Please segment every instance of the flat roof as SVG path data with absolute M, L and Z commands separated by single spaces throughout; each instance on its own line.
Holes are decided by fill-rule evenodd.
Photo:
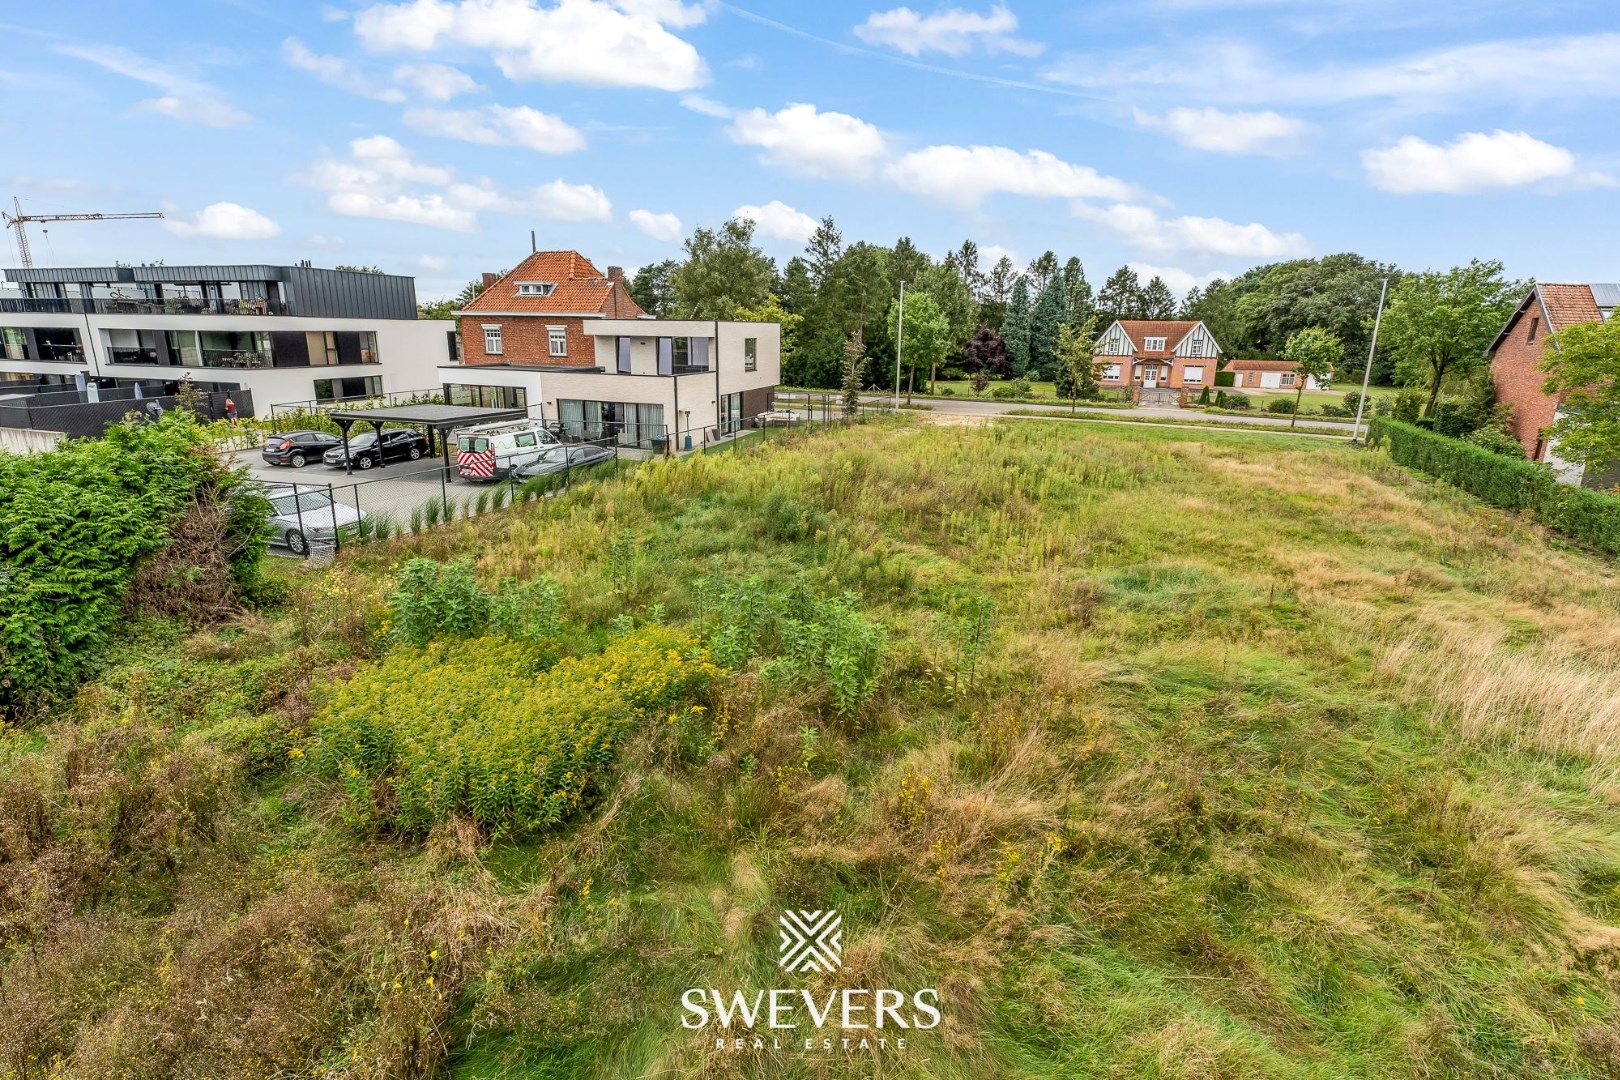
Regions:
M 440 428 L 459 427 L 510 419 L 528 419 L 528 408 L 504 409 L 425 403 L 366 409 L 334 410 L 330 415 L 335 422 L 356 421 L 424 424 Z

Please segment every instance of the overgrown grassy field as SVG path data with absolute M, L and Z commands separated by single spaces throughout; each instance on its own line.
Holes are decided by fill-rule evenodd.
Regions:
M 145 621 L 53 724 L 0 737 L 0 1075 L 11 1077 L 431 1076 L 474 1077 L 1601 1077 L 1620 1073 L 1620 605 L 1613 566 L 1550 542 L 1542 531 L 1395 467 L 1383 454 L 1283 436 L 1020 421 L 957 428 L 892 421 L 834 432 L 793 432 L 751 450 L 656 463 L 553 499 L 349 553 L 328 570 L 285 565 L 286 606 L 202 633 Z M 938 987 L 943 1023 L 886 1052 L 726 1049 L 680 1025 L 685 989 Z M 388 597 L 409 558 L 466 559 L 490 592 L 487 636 L 416 646 L 422 605 Z M 517 829 L 502 732 L 573 732 L 572 708 L 596 726 L 549 759 L 582 763 L 533 795 L 557 823 Z M 784 908 L 837 908 L 844 917 L 844 966 L 832 976 L 777 972 L 776 917 Z M 815 673 L 806 625 L 880 659 L 872 686 L 858 686 L 859 659 Z M 446 625 L 467 618 L 471 592 L 439 612 Z

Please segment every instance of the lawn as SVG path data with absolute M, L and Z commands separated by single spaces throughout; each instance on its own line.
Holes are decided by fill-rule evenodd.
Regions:
M 153 619 L 130 628 L 105 670 L 48 727 L 0 734 L 0 1076 L 903 1077 L 1596 1077 L 1620 1070 L 1620 743 L 1620 615 L 1613 567 L 1550 542 L 1543 531 L 1395 466 L 1380 452 L 1282 436 L 1020 420 L 946 428 L 903 418 L 837 431 L 792 431 L 733 452 L 651 463 L 558 497 L 346 553 L 329 569 L 282 565 L 282 606 L 194 633 Z M 716 1049 L 712 1031 L 683 1029 L 681 996 L 690 988 L 937 988 L 942 1023 L 884 1051 L 782 1047 Z M 779 913 L 833 907 L 843 916 L 842 967 L 827 975 L 777 970 Z M 417 558 L 469 561 L 452 605 L 389 596 Z M 566 777 L 531 769 L 537 732 L 545 762 L 578 761 Z M 399 639 L 466 625 L 438 646 Z

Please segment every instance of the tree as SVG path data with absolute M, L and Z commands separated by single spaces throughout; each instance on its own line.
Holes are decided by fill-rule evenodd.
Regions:
M 1109 277 L 1097 296 L 1097 309 L 1110 319 L 1130 319 L 1142 317 L 1141 285 L 1137 274 L 1127 266 L 1122 266 Z
M 926 268 L 917 283 L 917 290 L 928 294 L 939 308 L 947 323 L 948 354 L 953 353 L 976 331 L 978 307 L 968 286 L 948 264 L 943 263 Z M 911 295 L 912 289 L 908 288 L 907 295 Z
M 982 326 L 964 345 L 963 368 L 971 375 L 982 373 L 1003 377 L 1011 373 L 1011 365 L 1006 345 L 1001 336 L 988 326 Z
M 1284 358 L 1296 364 L 1296 399 L 1290 423 L 1291 428 L 1296 425 L 1302 395 L 1309 379 L 1325 380 L 1330 378 L 1336 366 L 1342 361 L 1344 350 L 1342 342 L 1331 332 L 1321 327 L 1308 327 L 1291 336 L 1284 347 Z
M 381 275 L 385 273 L 381 268 L 373 265 L 363 266 L 344 264 L 339 264 L 334 267 L 335 270 L 353 272 Z
M 1040 294 L 1031 317 L 1029 370 L 1044 376 L 1054 373 L 1058 365 L 1057 357 L 1060 328 L 1064 325 L 1065 293 L 1062 282 L 1054 276 Z
M 1014 377 L 1022 377 L 1030 366 L 1031 310 L 1028 279 L 1020 275 L 1013 285 L 1001 331 L 1010 360 L 1011 372 Z
M 903 341 L 897 344 L 902 366 L 907 370 L 906 384 L 908 403 L 917 370 L 922 369 L 930 371 L 930 382 L 934 370 L 943 358 L 948 347 L 948 327 L 944 316 L 927 293 L 907 294 L 904 314 Z M 900 309 L 898 301 L 889 309 L 888 330 L 891 341 L 897 341 L 897 326 Z
M 476 279 L 469 282 L 458 294 L 456 298 L 457 309 L 464 308 L 483 292 L 486 286 L 482 279 Z M 507 272 L 503 270 L 498 276 L 502 276 Z
M 965 240 L 958 249 L 947 256 L 946 262 L 950 264 L 975 301 L 980 297 L 986 285 L 986 278 L 979 265 L 979 250 L 977 245 L 972 239 Z
M 933 264 L 929 255 L 916 247 L 909 237 L 902 236 L 895 244 L 891 252 L 890 263 L 891 270 L 896 281 L 905 281 L 910 286 L 915 286 L 922 278 L 924 274 Z
M 1443 383 L 1449 378 L 1465 378 L 1485 364 L 1484 351 L 1513 311 L 1527 286 L 1503 279 L 1501 262 L 1475 260 L 1463 267 L 1406 275 L 1392 291 L 1383 322 L 1383 333 L 1394 359 L 1396 378 L 1404 385 L 1425 387 L 1427 394 L 1424 416 L 1433 416 Z
M 1548 374 L 1544 390 L 1562 399 L 1557 418 L 1549 430 L 1549 438 L 1557 441 L 1558 457 L 1587 467 L 1606 468 L 1620 461 L 1620 317 L 1609 320 L 1574 324 L 1551 336 L 1540 367 Z
M 679 264 L 674 259 L 668 259 L 641 267 L 630 281 L 628 290 L 632 299 L 648 314 L 659 319 L 668 318 L 675 304 L 671 278 Z
M 1059 264 L 1055 252 L 1048 250 L 1031 262 L 1027 271 L 1032 293 L 1038 296 L 1059 274 Z
M 749 219 L 733 218 L 716 230 L 699 227 L 685 243 L 686 259 L 670 273 L 670 282 L 673 298 L 671 316 L 684 319 L 734 319 L 741 310 L 761 307 L 772 293 L 776 278 L 774 265 L 753 242 L 755 223 Z
M 1353 253 L 1339 253 L 1315 259 L 1293 260 L 1255 268 L 1230 282 L 1206 286 L 1204 300 L 1211 310 L 1200 315 L 1227 351 L 1277 357 L 1291 334 L 1310 326 L 1320 326 L 1333 332 L 1346 346 L 1347 363 L 1366 356 L 1383 278 L 1390 275 L 1392 291 L 1399 281 L 1399 272 L 1393 266 L 1375 262 Z M 1374 366 L 1374 382 L 1388 382 L 1391 374 L 1385 357 Z
M 1059 396 L 1071 401 L 1071 414 L 1075 411 L 1077 400 L 1093 400 L 1098 394 L 1098 384 L 1095 355 L 1098 317 L 1093 313 L 1077 324 L 1063 324 L 1059 330 L 1055 390 Z
M 787 310 L 775 295 L 768 295 L 764 304 L 756 308 L 740 308 L 735 318 L 740 321 L 776 323 L 780 325 L 780 361 L 782 370 L 787 371 L 793 365 L 797 349 L 800 327 L 804 320 L 803 316 Z
M 865 360 L 865 352 L 862 329 L 858 327 L 851 332 L 845 344 L 843 368 L 841 383 L 841 396 L 847 416 L 853 416 L 858 407 L 862 376 Z
M 994 265 L 987 276 L 984 294 L 981 300 L 979 316 L 981 322 L 1000 332 L 1015 280 L 1020 276 L 1010 258 L 1003 256 Z
M 458 302 L 450 298 L 442 298 L 437 300 L 424 302 L 418 305 L 418 318 L 431 320 L 440 319 L 451 319 L 458 308 Z
M 1082 263 L 1077 257 L 1070 257 L 1064 265 L 1062 276 L 1065 295 L 1065 309 L 1064 322 L 1072 324 L 1080 323 L 1090 312 L 1092 307 L 1092 289 L 1085 276 Z
M 1141 317 L 1149 319 L 1169 319 L 1174 317 L 1176 312 L 1176 301 L 1174 295 L 1160 276 L 1154 276 L 1141 291 L 1140 298 Z

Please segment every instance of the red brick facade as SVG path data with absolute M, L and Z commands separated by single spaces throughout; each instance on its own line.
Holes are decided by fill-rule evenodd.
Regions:
M 596 362 L 594 339 L 585 331 L 583 318 L 576 316 L 486 315 L 470 312 L 461 318 L 463 364 L 470 365 L 502 363 L 548 365 L 595 366 Z M 549 327 L 561 325 L 567 328 L 567 357 L 551 357 L 549 349 Z M 500 326 L 502 330 L 502 354 L 492 356 L 485 351 L 485 326 Z
M 1533 460 L 1544 460 L 1546 445 L 1545 430 L 1554 422 L 1558 401 L 1542 389 L 1546 375 L 1537 368 L 1542 358 L 1548 331 L 1544 314 L 1539 303 L 1533 299 L 1519 310 L 1507 326 L 1494 352 L 1491 369 L 1497 400 L 1512 406 L 1511 429 Z

